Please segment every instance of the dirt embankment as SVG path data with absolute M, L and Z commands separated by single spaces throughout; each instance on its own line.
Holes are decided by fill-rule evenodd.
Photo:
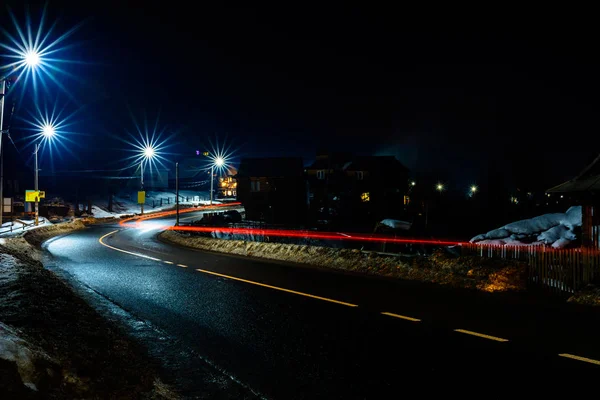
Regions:
M 390 256 L 350 249 L 338 249 L 314 246 L 215 239 L 203 237 L 191 236 L 173 231 L 165 231 L 160 235 L 160 239 L 176 244 L 211 251 L 283 261 L 389 277 L 429 282 L 456 287 L 477 289 L 488 292 L 525 290 L 526 286 L 525 264 L 517 262 L 485 259 L 474 257 L 457 257 L 443 252 L 439 252 L 430 257 L 414 256 Z
M 40 252 L 30 244 L 38 244 L 53 236 L 84 228 L 84 223 L 78 221 L 41 228 L 28 232 L 21 238 L 3 239 L 0 243 L 0 398 L 44 399 L 48 398 L 65 399 L 77 398 L 84 399 L 110 398 L 129 399 L 173 399 L 178 397 L 158 379 L 158 366 L 151 362 L 143 349 L 121 332 L 120 328 L 108 322 L 53 273 L 42 266 Z

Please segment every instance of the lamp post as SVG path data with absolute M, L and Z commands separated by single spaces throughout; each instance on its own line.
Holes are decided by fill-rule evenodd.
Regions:
M 51 124 L 47 124 L 43 126 L 41 133 L 44 140 L 51 140 L 55 135 L 55 128 Z M 39 143 L 35 143 L 35 175 L 34 190 L 37 192 L 39 189 L 38 185 L 39 179 L 38 155 L 39 151 Z M 37 227 L 39 220 L 39 205 L 38 201 L 40 196 L 36 196 L 35 207 L 35 224 Z
M 155 153 L 155 151 L 153 147 L 152 146 L 148 146 L 143 149 L 143 153 L 142 158 L 140 162 L 141 178 L 141 190 L 143 193 L 144 189 L 144 163 L 154 157 Z M 142 202 L 140 203 L 141 209 L 141 215 L 143 215 L 144 211 L 144 203 Z M 145 195 L 144 197 L 144 202 L 145 200 Z
M 214 167 L 222 167 L 226 161 L 222 158 L 224 157 L 217 156 L 211 166 L 211 178 L 210 199 L 210 205 L 214 204 L 213 203 L 213 193 L 214 173 Z
M 0 227 L 2 226 L 3 220 L 4 205 L 3 194 L 3 159 L 2 155 L 3 153 L 2 140 L 4 132 L 3 129 L 3 117 L 4 101 L 6 85 L 6 78 L 0 76 L 0 171 L 1 169 L 0 176 Z
M 179 226 L 179 189 L 178 178 L 179 180 L 178 166 L 179 162 L 175 162 L 175 171 L 176 199 L 176 219 L 175 226 Z

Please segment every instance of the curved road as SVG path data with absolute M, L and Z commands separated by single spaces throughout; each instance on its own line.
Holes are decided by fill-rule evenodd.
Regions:
M 239 381 L 244 395 L 280 399 L 381 399 L 411 395 L 488 393 L 554 392 L 558 387 L 573 388 L 573 379 L 582 382 L 600 374 L 600 357 L 598 314 L 525 295 L 490 295 L 445 289 L 425 284 L 388 280 L 193 250 L 162 243 L 156 237 L 162 226 L 174 224 L 173 217 L 141 222 L 138 229 L 109 225 L 96 226 L 48 241 L 45 246 L 50 254 L 51 267 L 60 269 L 75 282 L 87 286 L 140 319 L 146 321 L 177 340 L 183 349 L 197 355 L 193 363 L 179 368 L 177 375 L 186 375 L 178 389 L 192 397 L 221 398 L 241 398 L 240 392 L 225 389 Z M 219 379 L 227 381 L 218 392 L 208 383 Z M 185 217 L 198 217 L 196 212 Z

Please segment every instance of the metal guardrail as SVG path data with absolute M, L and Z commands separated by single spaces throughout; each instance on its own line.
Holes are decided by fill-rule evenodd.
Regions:
M 12 220 L 9 228 L 0 231 L 0 234 L 9 233 L 16 231 L 21 230 L 25 231 L 27 227 L 29 227 L 35 225 L 35 221 L 30 221 L 30 222 L 22 220 L 16 219 L 15 218 L 14 222 L 18 222 L 22 225 L 15 227 Z M 44 223 L 45 219 L 42 217 L 39 218 L 39 223 Z

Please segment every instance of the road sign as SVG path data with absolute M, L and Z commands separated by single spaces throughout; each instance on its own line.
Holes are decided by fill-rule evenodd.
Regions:
M 12 209 L 13 205 L 12 202 L 12 198 L 4 198 L 3 201 L 2 209 L 2 213 L 12 213 Z
M 39 202 L 40 198 L 40 191 L 30 190 L 26 190 L 25 197 L 25 202 Z
M 138 204 L 144 204 L 145 202 L 145 191 L 138 191 Z

